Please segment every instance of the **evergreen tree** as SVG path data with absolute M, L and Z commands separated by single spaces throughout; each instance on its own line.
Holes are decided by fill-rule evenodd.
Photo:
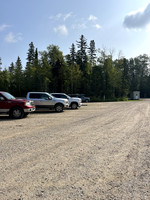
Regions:
M 15 66 L 13 62 L 10 64 L 10 67 L 8 69 L 10 73 L 14 73 Z
M 2 70 L 4 71 L 0 71 L 0 90 L 5 91 L 9 91 L 9 86 L 10 82 L 9 71 L 8 73 L 7 69 Z
M 0 72 L 2 69 L 2 61 L 0 56 Z
M 92 69 L 91 80 L 90 91 L 90 95 L 95 97 L 102 98 L 103 96 L 103 74 L 102 67 L 99 65 L 95 65 L 95 67 L 94 65 Z
M 15 65 L 14 73 L 13 77 L 14 81 L 14 87 L 15 91 L 14 92 L 16 96 L 22 96 L 23 94 L 24 83 L 23 74 L 22 65 L 20 57 L 18 57 L 16 62 Z
M 88 57 L 86 51 L 87 53 L 87 42 L 84 36 L 82 34 L 79 41 L 77 41 L 77 45 L 78 49 L 76 59 L 77 64 L 80 66 L 80 69 L 82 73 L 82 78 L 80 90 L 80 93 L 88 94 L 89 92 L 90 85 L 91 81 L 91 76 L 90 78 L 91 72 L 91 66 L 89 62 L 88 61 Z
M 50 80 L 51 78 L 50 82 L 49 87 L 51 91 L 56 92 L 63 92 L 64 88 L 65 81 L 66 77 L 65 63 L 64 59 L 63 54 L 59 49 L 59 47 L 54 45 L 50 45 L 47 47 L 47 51 L 45 51 L 41 52 L 41 59 L 46 61 L 45 62 L 50 66 L 51 71 L 50 72 L 51 75 Z
M 121 83 L 122 87 L 122 92 L 121 96 L 123 97 L 127 97 L 130 92 L 129 91 L 130 84 L 129 75 L 129 71 L 128 60 L 124 58 L 123 57 L 122 72 L 122 85 Z
M 29 45 L 29 49 L 27 55 L 27 63 L 31 65 L 33 65 L 35 60 L 35 49 L 34 51 L 35 48 L 33 43 L 32 41 Z M 37 53 L 37 52 L 36 51 L 36 53 Z M 37 55 L 36 54 L 36 56 L 37 56 Z
M 38 61 L 38 49 L 36 47 L 35 54 L 35 60 Z
M 29 49 L 27 55 L 28 55 L 27 57 L 27 61 L 25 71 L 24 73 L 26 85 L 26 92 L 29 91 L 35 91 L 39 90 L 39 82 L 40 72 L 39 67 L 40 69 L 38 57 L 38 51 L 36 47 L 36 51 L 33 43 L 32 41 L 29 45 Z
M 82 34 L 79 41 L 77 41 L 77 46 L 79 50 L 77 52 L 77 64 L 79 65 L 82 72 L 85 73 L 87 72 L 87 65 L 88 59 L 86 51 L 87 51 L 87 42 L 84 36 Z
M 149 59 L 148 55 L 144 54 L 145 55 L 141 55 L 135 58 L 134 59 L 135 66 L 136 70 L 136 77 L 138 78 L 136 78 L 139 88 L 138 88 L 140 92 L 141 97 L 145 97 L 146 96 L 145 91 L 146 93 L 145 89 L 146 85 L 147 76 L 149 73 L 149 69 L 148 67 L 149 63 Z
M 76 61 L 76 55 L 75 46 L 73 42 L 72 45 L 70 49 L 70 56 L 71 64 L 74 64 Z
M 95 41 L 93 40 L 90 41 L 90 46 L 88 50 L 89 55 L 89 59 L 92 67 L 96 64 L 96 54 Z

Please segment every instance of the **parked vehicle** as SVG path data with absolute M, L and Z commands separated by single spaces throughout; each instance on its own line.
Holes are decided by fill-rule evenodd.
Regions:
M 82 102 L 90 102 L 90 97 L 85 97 L 84 94 L 70 94 L 71 97 L 77 97 L 82 99 Z
M 73 98 L 68 95 L 64 93 L 52 93 L 50 94 L 57 98 L 60 98 L 67 99 L 69 103 L 69 107 L 73 108 L 71 109 L 76 109 L 82 105 L 82 100 L 79 98 Z
M 62 112 L 64 109 L 65 108 L 69 106 L 68 101 L 67 99 L 62 99 L 56 98 L 48 93 L 46 92 L 28 92 L 27 95 L 27 99 L 30 100 L 34 101 L 35 107 L 36 105 L 36 110 L 53 110 L 53 109 L 57 112 Z
M 16 119 L 20 119 L 26 116 L 30 113 L 35 111 L 35 107 L 33 102 L 28 100 L 22 99 L 17 99 L 12 95 L 6 92 L 0 91 L 0 114 L 9 114 L 10 117 Z

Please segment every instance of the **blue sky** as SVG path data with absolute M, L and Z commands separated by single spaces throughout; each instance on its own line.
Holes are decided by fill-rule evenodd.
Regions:
M 21 59 L 23 66 L 25 66 L 27 54 L 29 47 L 29 43 L 33 42 L 35 47 L 40 51 L 46 50 L 47 46 L 51 44 L 58 45 L 65 56 L 68 53 L 72 43 L 76 43 L 82 34 L 84 35 L 87 40 L 88 45 L 92 39 L 96 44 L 96 48 L 105 49 L 109 52 L 113 50 L 114 57 L 118 56 L 119 52 L 121 51 L 123 56 L 127 58 L 135 57 L 145 53 L 150 55 L 150 0 L 53 0 L 0 0 L 1 9 L 0 16 L 0 56 L 2 60 L 2 67 L 4 68 L 9 66 L 11 62 L 16 62 L 18 55 Z

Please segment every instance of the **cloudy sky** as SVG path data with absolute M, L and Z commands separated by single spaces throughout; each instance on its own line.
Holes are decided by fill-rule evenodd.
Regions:
M 29 43 L 33 42 L 35 47 L 40 51 L 46 50 L 47 46 L 51 44 L 58 45 L 65 55 L 68 53 L 72 43 L 76 43 L 82 34 L 87 38 L 88 45 L 91 40 L 95 40 L 96 48 L 105 49 L 109 51 L 114 50 L 114 58 L 121 51 L 123 56 L 127 58 L 135 57 L 145 53 L 150 55 L 150 0 L 54 0 L 0 0 L 1 4 L 0 21 L 0 56 L 2 60 L 2 67 L 4 68 L 9 66 L 11 62 L 16 62 L 18 55 L 21 59 L 23 66 L 25 66 L 27 54 L 29 47 Z

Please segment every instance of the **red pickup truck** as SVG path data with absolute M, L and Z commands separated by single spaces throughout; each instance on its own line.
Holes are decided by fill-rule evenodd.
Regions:
M 35 106 L 33 102 L 25 99 L 16 99 L 15 97 L 10 94 L 6 92 L 0 91 L 0 114 L 9 114 L 10 117 L 16 119 L 20 119 L 27 116 L 30 112 L 34 112 L 35 110 Z

